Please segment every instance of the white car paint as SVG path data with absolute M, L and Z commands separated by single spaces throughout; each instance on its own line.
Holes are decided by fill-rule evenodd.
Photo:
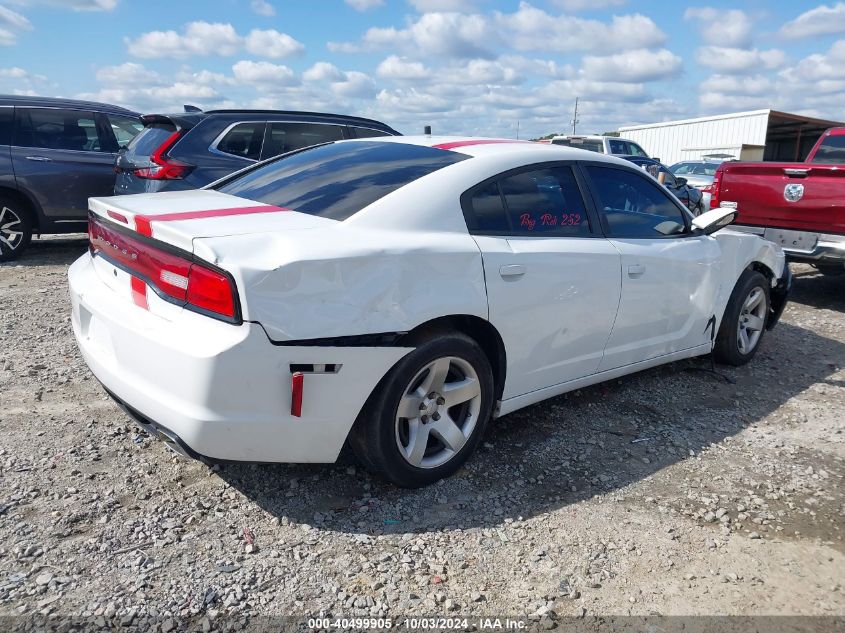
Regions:
M 513 168 L 548 161 L 590 160 L 635 168 L 623 160 L 564 147 L 529 143 L 492 142 L 455 148 L 473 157 L 437 171 L 389 194 L 342 222 L 277 208 L 209 190 L 90 199 L 92 213 L 183 250 L 230 273 L 236 285 L 243 317 L 242 324 L 225 323 L 174 305 L 148 291 L 146 309 L 134 303 L 128 274 L 102 257 L 83 256 L 69 268 L 74 332 L 86 362 L 100 381 L 124 403 L 173 432 L 194 452 L 219 460 L 333 462 L 361 408 L 380 380 L 411 348 L 372 344 L 327 344 L 312 340 L 407 332 L 439 316 L 468 315 L 489 322 L 501 334 L 507 358 L 506 376 L 499 412 L 505 414 L 548 397 L 670 361 L 708 353 L 730 293 L 742 272 L 755 262 L 768 268 L 776 280 L 785 273 L 781 249 L 753 235 L 724 230 L 712 236 L 638 240 L 528 236 L 473 236 L 468 232 L 458 199 L 474 184 Z M 316 371 L 305 375 L 302 416 L 291 416 L 291 366 L 312 365 Z M 440 137 L 388 137 L 377 141 L 431 146 L 457 140 Z M 177 215 L 204 212 L 202 219 Z M 242 216 L 231 209 L 251 210 Z

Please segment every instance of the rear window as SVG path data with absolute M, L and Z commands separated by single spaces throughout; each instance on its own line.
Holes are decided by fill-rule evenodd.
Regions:
M 845 164 L 845 135 L 832 135 L 825 138 L 812 160 L 813 163 L 834 164 Z
M 550 142 L 555 145 L 559 145 L 570 146 L 574 148 L 587 150 L 599 153 L 603 153 L 603 147 L 601 141 L 593 140 L 574 138 L 576 139 L 554 139 Z
M 409 144 L 362 141 L 328 144 L 308 149 L 255 168 L 216 188 L 221 192 L 260 202 L 337 220 L 344 220 L 388 194 L 424 176 L 470 157 L 454 152 Z
M 128 146 L 127 153 L 127 157 L 148 157 L 172 135 L 176 130 L 171 126 L 156 125 L 147 127 L 136 136 L 133 139 Z

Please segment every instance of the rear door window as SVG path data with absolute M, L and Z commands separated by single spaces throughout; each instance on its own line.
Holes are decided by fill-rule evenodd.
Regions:
M 264 151 L 262 155 L 265 159 L 285 153 L 311 146 L 333 141 L 344 139 L 343 130 L 344 126 L 327 124 L 301 123 L 270 122 Z
M 216 189 L 224 193 L 309 214 L 340 220 L 345 220 L 367 206 L 394 191 L 435 171 L 469 158 L 464 154 L 422 146 L 401 143 L 370 141 L 355 141 L 346 143 L 334 143 L 311 148 L 256 167 L 218 185 Z
M 237 124 L 227 131 L 216 147 L 217 151 L 251 160 L 258 160 L 261 156 L 261 152 L 264 139 L 266 122 L 261 121 L 247 122 Z
M 11 145 L 13 113 L 13 107 L 0 107 L 0 145 Z
M 137 119 L 120 115 L 108 114 L 106 116 L 111 129 L 115 137 L 118 147 L 127 147 L 131 142 L 144 128 L 143 124 Z
M 610 139 L 608 142 L 610 153 L 614 155 L 627 155 L 631 153 L 629 145 L 627 142 L 615 139 Z
M 107 147 L 111 145 L 111 139 L 101 139 L 96 122 L 95 113 L 87 111 L 54 109 L 18 108 L 17 125 L 14 137 L 14 144 L 18 146 L 44 149 L 86 151 L 108 151 Z
M 387 132 L 380 130 L 350 126 L 349 128 L 354 138 L 372 138 L 376 137 L 391 136 Z
M 812 160 L 813 163 L 832 164 L 845 164 L 845 135 L 829 135 L 824 140 L 818 149 Z

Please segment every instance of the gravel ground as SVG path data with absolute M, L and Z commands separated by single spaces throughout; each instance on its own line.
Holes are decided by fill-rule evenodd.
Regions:
M 741 369 L 719 368 L 734 384 L 705 373 L 707 360 L 676 363 L 547 401 L 500 419 L 470 463 L 453 478 L 423 490 L 401 491 L 370 477 L 345 453 L 336 465 L 233 465 L 211 468 L 178 457 L 134 427 L 91 376 L 77 352 L 71 331 L 65 269 L 86 248 L 83 239 L 39 239 L 19 262 L 0 266 L 0 324 L 3 340 L 0 379 L 0 615 L 59 614 L 132 622 L 151 616 L 167 631 L 172 617 L 194 615 L 207 631 L 224 615 L 528 615 L 549 629 L 563 616 L 644 615 L 845 615 L 845 494 L 845 278 L 822 277 L 806 266 L 793 266 L 797 287 L 780 325 L 767 336 L 754 363 Z

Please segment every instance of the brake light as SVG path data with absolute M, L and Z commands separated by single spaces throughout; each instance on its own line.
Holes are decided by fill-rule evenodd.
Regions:
M 711 195 L 710 202 L 710 209 L 720 208 L 721 182 L 723 171 L 721 166 L 716 169 L 714 176 L 714 179 L 711 185 L 704 189 L 705 191 L 709 191 Z
M 183 131 L 175 131 L 150 155 L 149 159 L 154 166 L 133 169 L 133 173 L 140 178 L 155 180 L 161 180 L 180 179 L 186 176 L 192 170 L 194 166 L 184 162 L 169 157 L 165 154 L 182 137 Z
M 144 282 L 164 300 L 220 318 L 233 321 L 237 318 L 234 286 L 230 278 L 222 273 L 193 260 L 189 254 L 184 255 L 159 248 L 144 239 L 139 239 L 126 234 L 123 230 L 117 230 L 93 214 L 89 214 L 89 250 L 92 255 L 100 255 Z

